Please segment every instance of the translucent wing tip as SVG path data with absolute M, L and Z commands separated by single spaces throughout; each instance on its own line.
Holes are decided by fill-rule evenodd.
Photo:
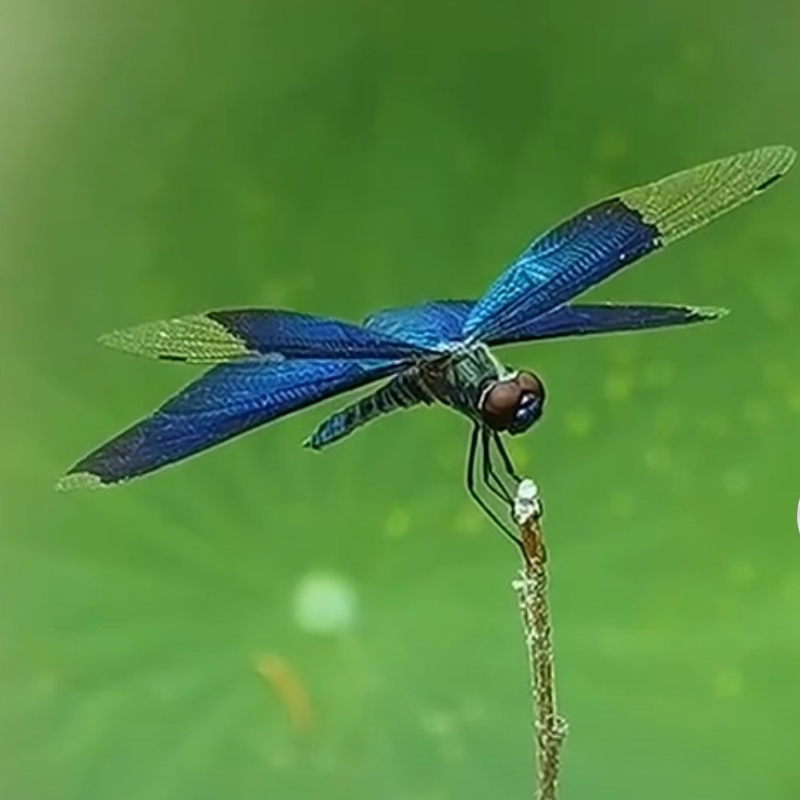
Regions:
M 758 195 L 774 184 L 788 172 L 796 158 L 796 151 L 787 145 L 772 145 L 747 151 L 681 171 L 653 183 L 622 192 L 617 199 L 627 208 L 639 214 L 642 221 L 656 231 L 658 244 L 662 246 L 691 232 Z
M 108 347 L 136 354 L 141 354 L 141 348 L 138 344 L 138 340 L 137 331 L 146 326 L 137 326 L 135 327 L 118 330 L 103 334 L 97 338 L 98 343 Z
M 763 191 L 785 175 L 795 162 L 797 154 L 795 149 L 787 145 L 771 145 L 752 152 L 755 157 L 764 164 L 766 175 L 765 180 L 755 188 L 757 192 Z
M 728 315 L 731 311 L 729 309 L 721 307 L 694 307 L 692 310 L 696 318 L 700 321 L 713 321 L 721 319 Z
M 143 324 L 110 332 L 99 337 L 98 341 L 103 345 L 133 354 L 167 360 L 205 363 L 232 360 L 252 356 L 252 352 L 244 341 L 208 315 L 199 314 L 189 316 Z
M 98 475 L 88 472 L 78 472 L 74 473 L 69 473 L 61 477 L 57 482 L 55 486 L 56 490 L 63 492 L 85 489 L 95 489 L 107 486 Z

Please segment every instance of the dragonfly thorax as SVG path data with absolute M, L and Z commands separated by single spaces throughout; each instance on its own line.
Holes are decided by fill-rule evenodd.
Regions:
M 483 422 L 491 429 L 500 432 L 507 432 L 512 435 L 523 433 L 541 417 L 545 398 L 544 384 L 534 373 L 524 371 L 510 373 L 489 383 L 483 390 L 479 402 L 479 409 Z

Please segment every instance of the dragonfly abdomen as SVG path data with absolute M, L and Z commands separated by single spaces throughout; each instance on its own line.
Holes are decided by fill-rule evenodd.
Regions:
M 317 451 L 348 435 L 356 429 L 378 417 L 399 409 L 411 407 L 420 403 L 430 404 L 435 400 L 416 369 L 410 369 L 398 375 L 376 391 L 339 410 L 322 422 L 310 437 L 306 440 L 305 445 Z

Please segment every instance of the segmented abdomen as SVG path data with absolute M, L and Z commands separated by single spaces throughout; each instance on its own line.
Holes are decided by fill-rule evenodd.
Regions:
M 373 393 L 358 400 L 330 416 L 314 431 L 305 444 L 313 449 L 320 449 L 346 436 L 356 429 L 380 416 L 402 408 L 408 408 L 421 403 L 432 403 L 435 399 L 426 391 L 417 371 L 409 371 L 400 374 Z

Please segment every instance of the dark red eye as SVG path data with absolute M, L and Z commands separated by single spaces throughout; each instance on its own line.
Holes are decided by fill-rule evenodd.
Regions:
M 485 392 L 482 399 L 481 413 L 484 420 L 490 428 L 500 431 L 506 430 L 512 422 L 521 397 L 522 391 L 515 381 L 495 381 Z
M 520 372 L 512 379 L 494 382 L 486 389 L 481 399 L 480 411 L 486 425 L 496 431 L 507 431 L 512 434 L 520 433 L 526 430 L 541 416 L 545 394 L 543 385 L 537 376 L 528 372 Z

